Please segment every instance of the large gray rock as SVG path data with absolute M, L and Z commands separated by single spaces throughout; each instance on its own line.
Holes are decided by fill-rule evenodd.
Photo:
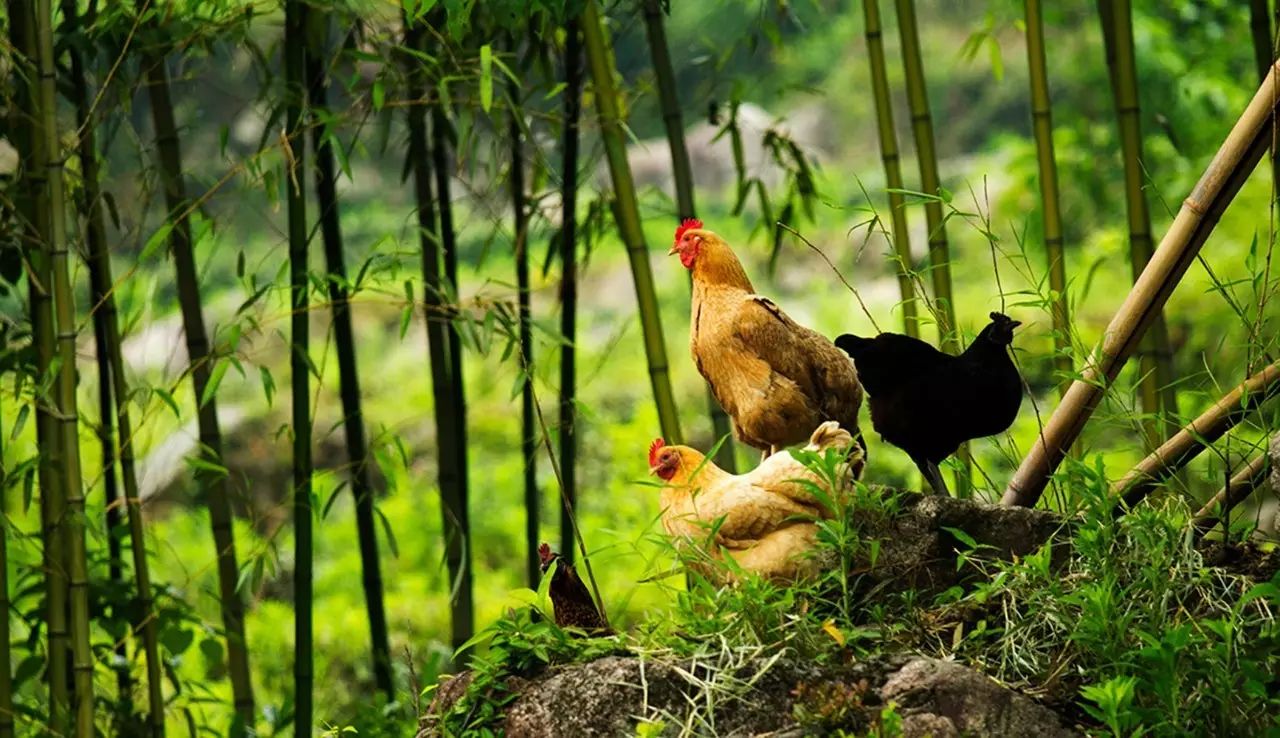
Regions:
M 696 735 L 743 736 L 811 736 L 840 728 L 862 733 L 875 723 L 885 705 L 894 701 L 906 737 L 978 735 L 1014 737 L 1078 736 L 1054 712 L 964 666 L 926 658 L 890 658 L 844 666 L 822 666 L 790 659 L 752 659 L 736 667 L 616 656 L 551 669 L 533 679 L 512 679 L 505 687 L 518 695 L 506 708 L 501 727 L 508 738 L 568 738 L 574 736 L 632 736 L 640 722 L 661 723 L 663 734 L 675 734 L 687 727 Z M 437 715 L 461 697 L 471 679 L 465 674 L 442 686 L 419 736 L 441 735 Z

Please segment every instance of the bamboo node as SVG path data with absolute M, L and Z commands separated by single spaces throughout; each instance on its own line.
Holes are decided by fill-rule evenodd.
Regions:
M 1187 197 L 1183 203 L 1183 207 L 1190 210 L 1199 216 L 1203 216 L 1207 211 L 1207 207 L 1193 197 Z

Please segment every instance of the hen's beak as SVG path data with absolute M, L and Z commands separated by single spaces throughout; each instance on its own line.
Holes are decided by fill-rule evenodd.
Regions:
M 679 244 L 673 244 L 667 255 L 673 255 L 679 253 L 680 249 Z
M 654 466 L 650 467 L 648 473 L 652 476 L 657 476 L 660 466 Z

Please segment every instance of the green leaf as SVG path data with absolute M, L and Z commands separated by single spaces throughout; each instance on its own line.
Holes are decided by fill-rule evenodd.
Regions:
M 166 244 L 173 227 L 171 222 L 165 221 L 151 236 L 145 244 L 141 254 L 138 259 L 139 262 L 145 262 L 162 246 Z
M 11 432 L 10 439 L 11 442 L 16 440 L 20 434 L 30 414 L 30 405 L 23 404 L 20 409 Z
M 216 391 L 224 376 L 230 363 L 222 360 L 214 364 L 210 377 L 201 394 L 199 407 L 204 407 L 215 397 Z
M 273 398 L 275 391 L 275 385 L 273 377 L 269 369 L 265 366 L 259 366 L 259 370 L 262 386 L 269 409 L 272 405 Z
M 156 387 L 152 390 L 170 407 L 176 418 L 181 419 L 181 411 L 176 401 L 171 392 L 161 387 Z
M 490 112 L 493 96 L 492 59 L 492 52 L 490 44 L 483 44 L 480 49 L 480 66 L 479 91 L 481 108 L 486 113 Z
M 375 110 L 382 110 L 385 100 L 385 92 L 383 80 L 379 77 L 374 79 L 371 92 L 373 106 Z
M 398 558 L 399 554 L 398 545 L 393 531 L 390 522 L 382 510 L 375 505 L 374 509 L 383 528 L 387 541 L 388 547 L 393 557 Z

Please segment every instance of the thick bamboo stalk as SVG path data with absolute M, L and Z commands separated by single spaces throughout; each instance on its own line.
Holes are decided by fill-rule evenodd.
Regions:
M 1123 499 L 1125 507 L 1132 507 L 1170 476 L 1175 473 L 1264 402 L 1280 394 L 1280 361 L 1270 365 L 1235 388 L 1149 455 L 1112 487 L 1112 496 Z
M 10 617 L 0 617 L 0 738 L 14 738 L 14 712 L 12 696 L 12 669 Z M 3 412 L 0 412 L 0 519 L 0 551 L 0 612 L 9 613 L 11 605 L 9 593 L 7 539 L 8 522 L 7 515 L 7 494 L 8 486 L 7 469 L 4 463 L 4 442 L 6 435 L 3 423 Z M 4 348 L 5 336 L 0 332 L 0 349 Z M 0 401 L 4 398 L 0 393 Z
M 672 159 L 672 167 L 675 189 L 678 222 L 697 217 L 696 213 L 690 160 L 685 140 L 681 109 L 678 98 L 672 61 L 666 37 L 660 0 L 643 0 L 642 6 L 661 110 Z M 724 440 L 716 453 L 715 464 L 731 473 L 737 472 L 730 425 L 727 414 L 715 398 L 708 383 L 705 390 L 715 438 Z
M 83 184 L 83 197 L 80 209 L 84 219 L 100 385 L 100 434 L 103 452 L 109 530 L 114 530 L 122 523 L 118 496 L 115 491 L 114 457 L 118 464 L 124 491 L 124 507 L 127 515 L 135 582 L 137 619 L 132 626 L 142 634 L 147 680 L 148 705 L 147 726 L 149 735 L 158 738 L 164 734 L 164 707 L 158 639 L 137 480 L 118 318 L 114 296 L 101 193 L 96 143 L 96 126 L 91 117 L 87 80 L 80 52 L 74 46 L 69 49 L 72 71 L 72 92 L 79 138 L 79 155 Z M 122 580 L 119 540 L 114 534 L 108 537 L 112 575 Z M 119 669 L 120 700 L 127 706 L 131 704 L 132 681 L 128 669 Z M 73 0 L 63 0 L 64 18 L 75 19 L 77 10 Z M 124 656 L 125 644 L 123 640 L 117 645 L 117 655 Z M 112 426 L 118 428 L 118 445 L 113 437 Z
M 375 683 L 391 703 L 396 698 L 389 649 L 389 642 L 375 518 L 374 499 L 366 432 L 361 403 L 359 378 L 336 185 L 337 174 L 332 139 L 326 135 L 320 113 L 328 111 L 327 49 L 319 45 L 310 47 L 306 58 L 312 145 L 316 160 L 315 183 L 324 252 L 329 276 L 328 284 L 339 373 L 339 390 L 343 411 L 343 422 L 361 563 L 361 574 L 371 638 L 372 665 Z M 318 27 L 314 39 L 327 37 L 328 15 L 313 8 L 308 14 L 309 22 Z
M 878 0 L 865 0 L 863 4 L 866 40 L 877 120 L 878 134 L 888 193 L 892 234 L 897 264 L 897 274 L 902 302 L 904 330 L 907 335 L 919 337 L 919 329 L 915 291 L 911 276 L 912 260 L 904 197 L 899 153 L 893 119 L 892 103 L 889 89 Z
M 524 489 L 526 582 L 531 589 L 537 589 L 541 574 L 539 548 L 540 543 L 539 518 L 540 498 L 537 481 L 537 445 L 533 372 L 533 343 L 531 319 L 527 205 L 525 191 L 524 150 L 520 85 L 510 80 L 509 91 L 511 110 L 508 130 L 510 149 L 510 168 L 509 181 L 513 212 L 513 245 L 516 271 L 521 377 L 521 443 Z
M 1010 482 L 1001 501 L 1007 505 L 1034 506 L 1066 451 L 1077 439 L 1094 408 L 1180 280 L 1226 208 L 1268 148 L 1272 133 L 1272 119 L 1277 103 L 1277 73 L 1274 66 L 1183 205 L 1154 255 L 1106 330 L 1103 344 L 1084 370 L 1082 378 L 1074 382 Z
M 1230 478 L 1228 484 L 1221 489 L 1194 514 L 1193 523 L 1200 529 L 1211 528 L 1218 520 L 1227 516 L 1231 510 L 1265 482 L 1269 474 L 1271 463 L 1270 454 L 1265 450 Z
M 559 389 L 559 465 L 562 496 L 567 504 L 560 505 L 560 552 L 569 564 L 574 561 L 575 550 L 571 512 L 576 506 L 576 480 L 577 444 L 575 399 L 576 389 L 577 247 L 576 206 L 578 191 L 578 163 L 583 67 L 579 19 L 573 18 L 565 26 L 564 71 L 565 75 L 564 106 L 564 122 L 562 132 L 561 222 L 559 246 L 561 267 L 561 314 L 560 329 L 565 342 L 561 345 Z
M 914 0 L 895 0 L 907 87 L 909 108 L 923 192 L 935 198 L 941 195 L 942 188 L 939 175 L 932 117 L 929 105 L 914 5 Z M 956 330 L 949 248 L 941 200 L 928 198 L 924 204 L 928 234 L 928 251 L 930 259 L 930 273 L 936 305 L 935 316 L 941 349 L 953 355 L 960 353 L 959 337 Z M 972 478 L 970 446 L 965 442 L 954 455 L 959 465 L 955 479 L 957 496 L 966 498 L 972 495 Z
M 43 165 L 46 171 L 45 187 L 49 211 L 43 241 L 51 269 L 59 364 L 56 398 L 57 431 L 62 447 L 62 483 L 66 517 L 64 522 L 68 585 L 70 644 L 72 654 L 74 735 L 78 738 L 90 738 L 94 733 L 93 655 L 90 642 L 87 552 L 85 544 L 84 517 L 85 502 L 79 451 L 76 356 L 76 324 L 69 264 L 63 180 L 63 161 L 57 124 L 57 73 L 53 39 L 53 11 L 50 0 L 37 0 L 35 23 L 39 77 L 38 107 L 35 117 L 42 138 Z
M 463 571 L 464 532 L 463 521 L 456 513 L 461 507 L 461 480 L 466 471 L 459 468 L 459 458 L 466 458 L 462 440 L 457 433 L 459 415 L 456 411 L 458 396 L 452 385 L 454 380 L 450 361 L 449 312 L 443 300 L 445 294 L 441 264 L 441 238 L 437 226 L 436 204 L 432 188 L 433 170 L 427 123 L 428 101 L 425 69 L 417 57 L 406 53 L 404 60 L 408 77 L 408 91 L 411 102 L 406 111 L 409 134 L 409 156 L 414 178 L 424 288 L 424 321 L 426 326 L 438 454 L 437 467 L 445 540 L 445 558 L 450 577 L 450 591 L 458 594 L 451 598 L 451 639 L 455 650 L 469 639 L 472 617 L 469 567 Z M 426 53 L 425 27 L 405 20 L 405 46 L 421 55 Z
M 616 201 L 615 218 L 628 255 L 637 298 L 651 385 L 663 436 L 673 443 L 679 443 L 682 437 L 677 409 L 671 387 L 668 361 L 647 247 L 642 229 L 635 186 L 626 153 L 626 138 L 621 104 L 615 79 L 616 67 L 603 24 L 603 17 L 596 0 L 588 0 L 583 11 L 582 29 L 585 52 L 593 84 L 596 107 Z
M 34 8 L 31 2 L 12 0 L 8 4 L 10 37 L 14 53 L 15 104 L 10 108 L 11 138 L 20 155 L 22 177 L 16 190 L 17 209 L 21 222 L 20 238 L 28 264 L 29 309 L 35 355 L 36 387 L 44 386 L 53 361 L 56 346 L 49 260 L 42 243 L 49 215 L 45 184 L 44 139 L 37 131 L 34 115 L 38 105 Z M 45 392 L 34 395 L 39 465 L 40 508 L 45 599 L 49 700 L 48 730 L 52 735 L 65 735 L 69 704 L 68 655 L 69 651 L 67 615 L 68 591 L 63 525 L 65 501 L 62 495 L 60 438 L 54 413 L 55 401 Z
M 169 246 L 174 262 L 177 291 L 197 413 L 198 433 L 204 459 L 210 465 L 196 468 L 194 476 L 208 507 L 217 563 L 218 590 L 223 624 L 226 635 L 228 677 L 231 683 L 238 730 L 251 730 L 255 719 L 254 702 L 244 627 L 244 605 L 238 590 L 239 570 L 233 532 L 227 471 L 215 469 L 222 465 L 222 440 L 218 417 L 216 392 L 204 399 L 211 375 L 210 347 L 204 320 L 189 220 L 193 205 L 186 193 L 180 145 L 169 88 L 169 78 L 163 57 L 147 52 L 142 59 L 150 100 L 160 174 L 170 226 Z
M 457 306 L 446 303 L 445 335 L 447 342 L 451 396 L 448 415 L 452 423 L 450 431 L 455 438 L 453 463 L 456 481 L 451 503 L 446 513 L 457 527 L 449 537 L 447 558 L 455 591 L 456 609 L 453 625 L 455 651 L 472 636 L 474 630 L 473 553 L 469 511 L 469 472 L 465 393 L 461 337 L 457 323 Z M 438 238 L 442 248 L 448 294 L 458 296 L 458 258 L 450 188 L 452 172 L 448 130 L 450 125 L 441 100 L 436 97 L 431 112 L 431 145 L 432 167 L 435 178 L 438 220 Z M 463 652 L 462 658 L 469 658 L 471 652 Z
M 1130 0 L 1110 0 L 1111 17 L 1101 19 L 1105 26 L 1109 21 L 1113 29 L 1109 38 L 1114 45 L 1112 78 L 1124 166 L 1126 203 L 1128 218 L 1131 268 L 1136 282 L 1152 255 L 1152 241 L 1149 210 L 1143 187 L 1143 148 Z M 1172 352 L 1163 313 L 1157 312 L 1153 317 L 1149 332 L 1139 347 L 1140 395 L 1144 412 L 1149 416 L 1144 424 L 1148 442 L 1155 445 L 1167 435 L 1165 422 L 1177 420 L 1176 388 L 1172 365 Z
M 308 8 L 302 0 L 285 0 L 285 26 L 284 45 L 286 134 L 288 143 L 285 161 L 289 255 L 291 346 L 290 356 L 293 451 L 292 471 L 295 550 L 294 573 L 294 733 L 297 738 L 311 738 L 314 717 L 314 664 L 313 641 L 314 571 L 312 494 L 313 466 L 311 446 L 309 331 L 308 226 L 306 216 L 306 196 L 303 186 L 306 174 L 306 135 L 303 127 L 306 96 L 306 36 Z
M 1055 353 L 1054 364 L 1059 377 L 1059 393 L 1064 396 L 1073 370 L 1071 355 L 1071 331 L 1066 290 L 1066 275 L 1063 228 L 1060 204 L 1058 177 L 1053 139 L 1053 128 L 1041 5 L 1039 0 L 1025 0 L 1025 16 L 1033 130 L 1036 143 L 1042 207 L 1043 234 L 1048 264 L 1049 287 L 1052 293 L 1051 315 Z

